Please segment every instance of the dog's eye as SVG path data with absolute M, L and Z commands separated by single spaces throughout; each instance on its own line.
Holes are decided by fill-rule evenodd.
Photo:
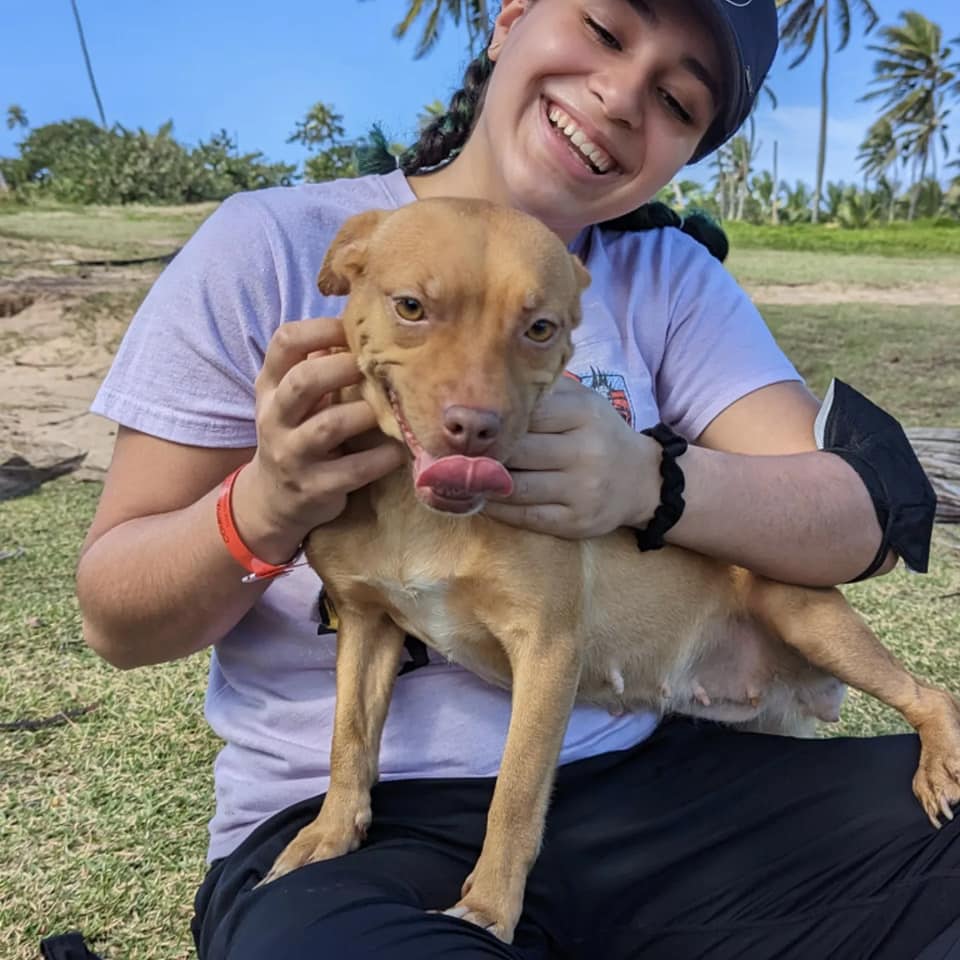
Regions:
M 538 319 L 528 328 L 525 335 L 529 339 L 536 343 L 545 343 L 552 339 L 558 329 L 556 324 L 549 320 L 543 319 Z
M 401 319 L 408 322 L 417 322 L 422 320 L 425 314 L 425 310 L 422 303 L 417 299 L 410 297 L 396 297 L 394 301 L 395 310 Z

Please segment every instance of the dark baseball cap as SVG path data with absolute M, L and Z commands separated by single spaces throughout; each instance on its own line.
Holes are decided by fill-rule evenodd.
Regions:
M 731 138 L 749 116 L 776 54 L 779 37 L 776 0 L 695 0 L 697 7 L 716 31 L 728 71 L 722 78 L 722 102 L 716 119 L 695 152 L 691 163 L 699 161 Z

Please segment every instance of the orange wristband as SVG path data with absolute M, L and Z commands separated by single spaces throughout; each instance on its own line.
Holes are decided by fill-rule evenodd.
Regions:
M 232 509 L 232 492 L 237 477 L 245 464 L 232 472 L 222 483 L 216 505 L 216 514 L 218 526 L 223 541 L 232 557 L 249 573 L 241 579 L 246 583 L 272 578 L 288 573 L 295 566 L 294 561 L 299 554 L 299 548 L 291 560 L 283 564 L 272 564 L 257 558 L 244 543 L 237 530 Z

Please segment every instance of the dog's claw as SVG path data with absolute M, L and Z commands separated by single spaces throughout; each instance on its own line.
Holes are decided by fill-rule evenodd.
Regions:
M 473 924 L 489 932 L 502 941 L 509 943 L 512 939 L 507 934 L 502 924 L 488 915 L 461 902 L 443 911 L 445 915 L 457 918 Z

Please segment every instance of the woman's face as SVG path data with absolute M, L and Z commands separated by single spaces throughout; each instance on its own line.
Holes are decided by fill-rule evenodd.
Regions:
M 477 125 L 462 157 L 475 185 L 491 199 L 510 204 L 538 217 L 563 236 L 571 236 L 584 226 L 618 216 L 649 200 L 687 163 L 716 116 L 721 57 L 707 26 L 690 9 L 691 4 L 662 0 L 503 0 L 490 51 L 496 63 Z

